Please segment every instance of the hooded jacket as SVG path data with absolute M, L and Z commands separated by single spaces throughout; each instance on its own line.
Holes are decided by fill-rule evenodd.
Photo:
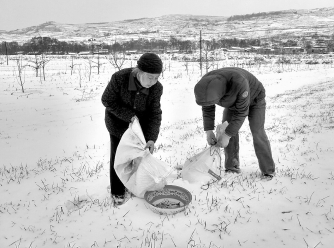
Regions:
M 109 133 L 119 138 L 121 138 L 128 127 L 132 117 L 136 115 L 138 118 L 142 128 L 146 141 L 152 140 L 152 141 L 156 142 L 159 133 L 162 117 L 162 112 L 160 102 L 163 91 L 163 86 L 159 81 L 148 89 L 140 89 L 136 85 L 140 84 L 132 72 L 133 68 L 128 68 L 119 71 L 113 74 L 101 98 L 103 105 L 106 107 L 105 112 L 105 122 Z
M 233 136 L 237 134 L 249 112 L 249 108 L 251 104 L 255 104 L 259 101 L 265 98 L 265 90 L 261 82 L 251 73 L 241 68 L 233 67 L 228 67 L 217 70 L 214 70 L 204 75 L 200 81 L 195 86 L 194 91 L 197 105 L 202 106 L 204 130 L 214 130 L 215 114 L 215 106 L 216 104 L 222 107 L 230 109 L 233 113 L 231 121 L 225 131 L 226 135 Z

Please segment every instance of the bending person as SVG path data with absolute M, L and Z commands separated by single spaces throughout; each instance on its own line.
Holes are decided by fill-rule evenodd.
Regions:
M 245 118 L 248 117 L 250 128 L 253 138 L 253 142 L 255 151 L 259 164 L 260 171 L 262 172 L 263 176 L 271 178 L 275 175 L 275 165 L 273 159 L 269 140 L 264 129 L 266 104 L 265 97 L 265 90 L 261 82 L 251 73 L 241 68 L 233 67 L 227 67 L 220 69 L 211 71 L 202 77 L 200 81 L 195 86 L 194 91 L 197 104 L 202 107 L 204 130 L 207 136 L 207 141 L 209 145 L 216 145 L 224 148 L 225 156 L 225 171 L 228 172 L 240 173 L 239 150 L 239 136 L 238 132 L 244 122 Z M 224 108 L 222 122 L 226 121 L 229 123 L 221 139 L 218 143 L 214 133 L 215 113 L 216 104 Z

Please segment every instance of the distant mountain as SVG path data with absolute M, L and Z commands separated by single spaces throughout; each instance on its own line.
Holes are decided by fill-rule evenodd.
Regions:
M 298 36 L 306 36 L 316 33 L 319 35 L 332 35 L 334 32 L 334 7 L 329 8 L 321 8 L 309 10 L 293 10 L 264 12 L 245 15 L 240 15 L 228 17 L 216 16 L 180 15 L 169 15 L 153 18 L 148 18 L 132 19 L 120 21 L 99 23 L 71 24 L 56 23 L 51 21 L 35 26 L 9 31 L 0 31 L 0 40 L 24 42 L 36 36 L 46 36 L 68 41 L 86 41 L 110 42 L 128 40 L 141 38 L 154 39 L 169 39 L 171 35 L 179 39 L 198 40 L 200 29 L 204 39 L 235 38 L 264 38 L 277 37 L 292 38 Z

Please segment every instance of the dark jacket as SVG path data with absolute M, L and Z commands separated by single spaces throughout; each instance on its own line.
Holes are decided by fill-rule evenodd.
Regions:
M 265 98 L 265 90 L 261 82 L 251 73 L 241 68 L 231 67 L 224 68 L 212 71 L 204 75 L 200 81 L 196 85 L 194 91 L 197 104 L 202 106 L 204 129 L 205 131 L 214 129 L 215 115 L 215 104 L 225 108 L 228 108 L 233 111 L 233 116 L 228 126 L 225 131 L 227 135 L 232 136 L 236 135 L 248 114 L 250 105 L 253 104 Z
M 138 118 L 142 128 L 146 141 L 151 140 L 155 142 L 157 140 L 160 128 L 162 116 L 160 101 L 163 91 L 163 87 L 159 81 L 148 89 L 138 89 L 139 82 L 133 74 L 132 72 L 133 68 L 127 68 L 119 71 L 113 74 L 102 96 L 102 102 L 105 107 L 105 121 L 108 131 L 113 135 L 120 138 L 124 133 L 128 127 L 132 117 L 136 115 Z

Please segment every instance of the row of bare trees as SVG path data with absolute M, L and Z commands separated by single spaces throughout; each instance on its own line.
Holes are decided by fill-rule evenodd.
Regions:
M 298 70 L 302 67 L 301 58 L 284 56 L 278 57 L 272 57 L 265 60 L 264 58 L 256 57 L 252 58 L 246 57 L 239 59 L 240 55 L 233 58 L 225 54 L 218 53 L 212 53 L 204 42 L 202 49 L 200 59 L 202 60 L 189 61 L 180 57 L 176 58 L 171 55 L 160 55 L 164 61 L 162 76 L 163 77 L 166 70 L 171 70 L 171 60 L 176 59 L 183 62 L 183 65 L 188 76 L 190 64 L 199 66 L 200 68 L 201 75 L 210 71 L 210 70 L 217 69 L 222 66 L 235 66 L 249 69 L 264 68 L 283 72 L 284 71 Z M 71 76 L 76 71 L 79 73 L 80 79 L 79 85 L 81 89 L 82 76 L 81 76 L 83 67 L 88 80 L 91 81 L 91 76 L 95 67 L 99 75 L 103 64 L 109 64 L 116 70 L 121 70 L 129 58 L 125 54 L 124 52 L 114 52 L 107 55 L 101 55 L 81 57 L 72 56 L 69 65 Z M 46 80 L 46 75 L 45 73 L 46 67 L 53 58 L 53 57 L 43 55 L 23 56 L 15 57 L 15 76 L 24 93 L 24 85 L 25 81 L 24 72 L 27 67 L 33 68 L 35 72 L 36 77 L 40 77 L 41 82 Z M 333 60 L 329 60 L 321 63 L 332 67 L 334 66 Z M 85 59 L 86 63 L 78 62 L 77 58 Z M 0 65 L 5 63 L 2 57 L 0 57 Z M 132 58 L 131 61 L 131 68 L 132 66 Z M 297 59 L 299 63 L 295 62 Z M 320 62 L 316 61 L 318 65 Z
M 24 94 L 25 74 L 25 68 L 32 68 L 35 72 L 35 76 L 40 78 L 42 84 L 42 79 L 46 81 L 45 73 L 47 64 L 52 60 L 52 57 L 42 54 L 40 55 L 36 55 L 27 57 L 21 56 L 14 58 L 15 64 L 14 74 L 15 74 L 17 81 L 21 88 L 21 90 Z M 124 52 L 114 52 L 106 56 L 97 55 L 97 57 L 86 57 L 85 59 L 87 63 L 85 63 L 86 72 L 88 72 L 88 79 L 90 82 L 93 69 L 96 68 L 97 70 L 97 74 L 101 74 L 100 73 L 101 68 L 105 63 L 101 60 L 106 59 L 115 69 L 120 70 L 122 69 L 126 60 Z M 80 82 L 79 84 L 81 89 L 81 74 L 82 64 L 76 62 L 73 55 L 71 58 L 70 71 L 72 76 L 75 69 L 77 69 L 79 73 L 80 78 Z M 3 64 L 3 62 L 0 63 Z

